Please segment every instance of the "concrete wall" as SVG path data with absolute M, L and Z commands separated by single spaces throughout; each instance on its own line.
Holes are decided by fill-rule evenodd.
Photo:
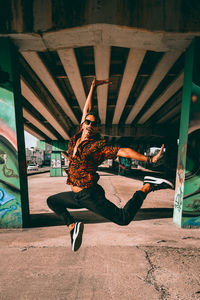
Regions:
M 27 185 L 26 172 L 25 153 L 22 115 L 21 98 L 19 80 L 19 74 L 16 73 L 19 69 L 16 58 L 17 58 L 16 52 L 8 40 L 2 39 L 0 41 L 0 64 L 1 70 L 8 74 L 8 80 L 4 83 L 1 79 L 0 92 L 0 228 L 5 227 L 20 227 L 27 225 L 28 213 L 28 200 Z
M 191 44 L 186 53 L 186 57 L 184 83 L 182 100 L 182 104 L 179 139 L 178 159 L 176 181 L 176 186 L 174 202 L 174 222 L 182 227 L 200 227 L 200 152 L 200 139 L 199 141 L 200 133 L 200 70 L 199 60 L 200 46 L 200 39 L 198 38 Z
M 59 0 L 19 0 L 17 1 L 12 0 L 5 1 L 0 10 L 0 33 L 13 33 L 38 32 L 51 31 L 56 29 L 71 28 L 84 25 L 100 23 L 105 24 L 113 24 L 155 31 L 178 32 L 199 32 L 200 26 L 200 1 L 196 0 L 150 0 L 77 0 L 73 1 Z

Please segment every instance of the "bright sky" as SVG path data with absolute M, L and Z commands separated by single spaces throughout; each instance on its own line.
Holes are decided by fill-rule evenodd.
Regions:
M 30 134 L 28 132 L 24 131 L 25 135 L 25 147 L 28 148 L 32 147 L 36 147 L 37 138 L 36 138 Z

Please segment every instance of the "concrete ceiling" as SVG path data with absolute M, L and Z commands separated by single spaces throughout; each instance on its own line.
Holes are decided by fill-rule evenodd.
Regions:
M 38 0 L 34 4 L 34 18 L 32 32 L 24 31 L 25 22 L 29 25 L 29 19 L 16 23 L 24 18 L 20 14 L 16 15 L 16 11 L 12 6 L 13 16 L 10 20 L 13 30 L 4 30 L 0 37 L 9 37 L 19 49 L 20 63 L 21 89 L 23 98 L 23 113 L 26 130 L 40 139 L 47 140 L 67 140 L 74 134 L 81 119 L 82 110 L 93 78 L 102 79 L 110 78 L 112 85 L 99 86 L 94 95 L 94 105 L 100 117 L 102 123 L 101 130 L 103 135 L 117 139 L 127 139 L 133 143 L 159 143 L 161 139 L 171 134 L 178 134 L 181 105 L 182 88 L 183 84 L 185 51 L 193 39 L 198 34 L 196 26 L 194 32 L 188 30 L 184 32 L 173 30 L 169 31 L 159 30 L 160 23 L 153 13 L 155 30 L 127 26 L 122 10 L 116 12 L 123 17 L 124 27 L 116 13 L 114 22 L 108 18 L 109 10 L 98 21 L 91 25 L 90 15 L 85 16 L 86 24 L 69 26 L 66 18 L 57 19 L 56 24 L 53 29 L 53 10 L 49 13 L 48 7 L 41 11 L 41 4 Z M 142 27 L 149 27 L 152 23 L 145 23 L 145 12 L 143 10 Z M 164 25 L 172 29 L 169 17 Z M 179 25 L 175 22 L 177 16 L 173 13 L 174 27 Z M 58 3 L 49 1 L 49 5 L 58 5 Z M 85 1 L 92 10 L 91 1 Z M 191 27 L 196 24 L 191 17 Z M 99 12 L 95 18 L 99 19 Z M 167 7 L 168 12 L 171 7 Z M 107 18 L 105 23 L 103 18 Z

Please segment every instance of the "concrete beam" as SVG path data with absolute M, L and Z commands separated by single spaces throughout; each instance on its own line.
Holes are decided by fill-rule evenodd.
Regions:
M 45 51 L 47 50 L 46 45 L 45 45 L 43 40 L 39 34 L 29 33 L 13 33 L 11 34 L 0 34 L 0 37 L 3 38 L 10 38 L 15 45 L 19 50 L 20 51 Z
M 163 123 L 165 122 L 171 118 L 179 112 L 181 113 L 181 104 L 177 105 L 174 109 L 172 109 L 167 113 L 160 119 L 155 123 L 159 124 Z
M 34 125 L 36 127 L 41 131 L 45 133 L 44 134 L 48 137 L 53 140 L 57 140 L 56 136 L 51 133 L 52 132 L 48 130 L 43 124 L 30 114 L 27 110 L 23 108 L 23 114 L 24 118 Z
M 148 50 L 160 52 L 175 51 L 180 50 L 184 51 L 189 45 L 195 36 L 200 36 L 199 32 L 180 33 L 164 32 L 159 31 L 159 32 L 144 31 L 143 29 L 139 29 L 127 27 L 122 27 L 110 24 L 95 24 L 70 29 L 70 28 L 43 33 L 42 35 L 35 33 L 22 33 L 0 34 L 0 37 L 9 37 L 14 43 L 20 51 L 38 51 L 55 50 L 66 48 L 70 48 L 99 45 L 102 44 L 108 46 L 126 47 L 131 48 Z
M 130 49 L 123 76 L 121 84 L 117 101 L 113 119 L 113 124 L 118 124 L 123 111 L 125 105 L 129 96 L 131 89 L 134 83 L 141 65 L 145 55 L 146 51 L 144 50 Z
M 147 111 L 141 118 L 138 122 L 138 124 L 143 124 L 163 105 L 182 87 L 183 86 L 184 72 L 181 72 L 181 73 L 170 85 L 163 93 L 160 97 L 158 97 Z
M 119 27 L 142 28 L 144 32 L 151 30 L 161 32 L 161 31 L 170 32 L 199 32 L 199 14 L 200 6 L 199 1 L 192 1 L 190 3 L 174 0 L 165 2 L 161 1 L 136 1 L 130 0 L 122 1 L 118 0 L 106 1 L 95 1 L 91 0 L 77 1 L 71 1 L 70 5 L 64 1 L 42 0 L 44 1 L 37 0 L 33 1 L 32 5 L 28 5 L 26 1 L 20 1 L 10 0 L 9 5 L 4 5 L 1 9 L 3 17 L 1 22 L 2 26 L 1 32 L 28 32 L 32 31 L 36 32 L 51 31 L 55 28 L 59 29 L 79 27 L 89 24 L 114 24 Z
M 42 113 L 45 119 L 50 123 L 52 127 L 54 127 L 57 132 L 66 140 L 70 139 L 69 138 L 68 134 L 64 131 L 62 127 L 57 120 L 46 107 L 39 98 L 31 89 L 28 85 L 24 80 L 25 79 L 21 79 L 21 90 L 22 94 L 27 101 L 31 103 L 32 107 L 33 105 L 37 111 Z
M 148 100 L 150 96 L 151 96 L 153 92 L 158 86 L 162 80 L 166 75 L 175 62 L 177 60 L 181 53 L 180 51 L 176 51 L 172 52 L 167 52 L 162 58 L 156 67 L 156 68 L 147 83 L 139 96 L 130 113 L 126 121 L 126 124 L 131 124 L 134 120 L 137 115 Z
M 99 45 L 94 47 L 95 70 L 96 74 L 96 78 L 99 80 L 107 79 L 109 78 L 110 62 L 110 54 L 111 50 L 109 46 L 101 46 Z M 104 85 L 97 87 L 97 94 L 98 106 L 99 116 L 103 125 L 104 124 L 106 123 L 107 97 L 108 99 L 108 85 Z
M 120 126 L 116 125 L 112 125 L 111 127 L 107 127 L 103 125 L 101 127 L 101 134 L 104 135 L 115 137 L 131 137 L 154 136 L 164 136 L 166 131 L 166 130 L 165 126 L 160 126 L 145 127 L 137 126 L 133 127 L 129 125 Z
M 79 68 L 77 61 L 75 56 L 74 49 L 61 49 L 63 50 L 58 50 L 58 54 L 62 63 L 66 73 L 69 79 L 70 83 L 75 95 L 81 109 L 82 111 L 86 101 L 86 97 L 85 92 L 83 85 Z
M 67 102 L 57 85 L 55 81 L 50 73 L 42 61 L 37 53 L 35 52 L 29 51 L 31 52 L 21 52 L 21 53 L 24 58 L 34 71 L 49 91 L 55 99 L 66 114 L 72 121 L 74 124 L 78 124 L 78 121 L 75 116 Z
M 45 138 L 37 133 L 26 125 L 25 123 L 24 125 L 24 130 L 34 136 L 38 139 L 41 140 L 45 140 Z
M 170 124 L 174 124 L 175 123 L 180 122 L 180 116 L 182 115 L 178 115 L 175 117 L 171 120 L 170 119 Z
M 168 51 L 185 50 L 191 42 L 195 35 L 199 35 L 199 33 L 185 33 L 157 32 L 145 31 L 141 29 L 132 28 L 128 27 L 123 27 L 115 25 L 109 24 L 95 24 L 91 25 L 88 25 L 71 29 L 66 29 L 54 31 L 43 33 L 43 40 L 48 48 L 52 50 L 63 48 L 73 48 L 78 47 L 99 45 L 123 47 L 148 50 L 155 51 L 164 52 Z

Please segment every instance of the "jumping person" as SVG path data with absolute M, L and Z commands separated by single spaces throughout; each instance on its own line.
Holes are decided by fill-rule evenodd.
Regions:
M 75 136 L 70 139 L 68 147 L 68 158 L 70 161 L 68 172 L 67 184 L 71 185 L 72 191 L 64 192 L 50 196 L 47 200 L 48 206 L 57 214 L 62 217 L 70 232 L 72 250 L 76 251 L 80 248 L 82 241 L 82 237 L 84 226 L 83 222 L 77 222 L 70 214 L 67 208 L 75 209 L 86 208 L 91 211 L 102 216 L 111 221 L 119 225 L 128 225 L 133 219 L 143 202 L 149 192 L 165 188 L 173 188 L 173 184 L 165 179 L 149 177 L 144 177 L 144 184 L 140 190 L 135 192 L 132 197 L 123 208 L 119 208 L 110 201 L 106 199 L 104 190 L 98 183 L 99 177 L 97 170 L 98 166 L 106 159 L 116 159 L 117 156 L 124 157 L 146 162 L 156 163 L 163 151 L 164 145 L 160 148 L 160 152 L 151 158 L 137 152 L 130 148 L 124 148 L 108 146 L 105 140 L 100 138 L 99 129 L 100 121 L 96 113 L 92 111 L 92 95 L 95 87 L 102 84 L 109 84 L 109 80 L 99 80 L 93 79 L 91 86 L 84 108 L 79 132 Z

